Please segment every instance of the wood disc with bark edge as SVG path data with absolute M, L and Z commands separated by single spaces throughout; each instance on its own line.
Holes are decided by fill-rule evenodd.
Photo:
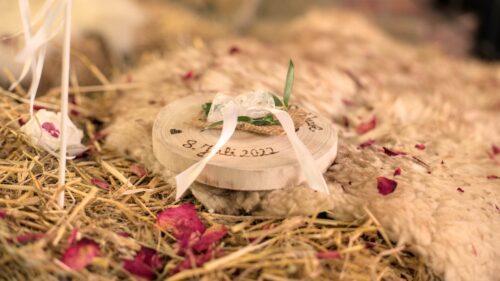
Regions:
M 218 153 L 206 166 L 196 181 L 200 183 L 225 189 L 251 191 L 278 189 L 301 184 L 304 180 L 296 155 L 286 135 L 266 136 L 248 132 L 236 130 L 230 139 Z M 203 158 L 217 141 L 221 133 L 220 129 L 203 130 L 195 126 L 192 120 L 200 114 L 202 104 L 212 101 L 214 95 L 193 95 L 174 101 L 163 108 L 158 114 L 153 127 L 153 149 L 155 157 L 168 170 L 178 174 Z M 333 162 L 337 153 L 338 135 L 332 124 L 326 119 L 313 114 L 309 114 L 304 124 L 296 130 L 298 136 L 312 154 L 317 164 L 317 168 L 324 172 Z

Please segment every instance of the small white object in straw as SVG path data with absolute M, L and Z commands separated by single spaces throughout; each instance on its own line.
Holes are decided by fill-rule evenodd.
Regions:
M 329 190 L 323 177 L 312 155 L 296 134 L 293 120 L 287 112 L 276 108 L 273 97 L 268 93 L 263 91 L 256 91 L 240 95 L 234 98 L 221 94 L 217 94 L 213 100 L 211 108 L 207 117 L 207 121 L 212 122 L 223 121 L 221 134 L 217 142 L 204 158 L 176 176 L 176 199 L 180 199 L 182 196 L 201 173 L 206 165 L 229 140 L 234 133 L 236 128 L 238 116 L 247 116 L 253 118 L 258 118 L 263 117 L 271 113 L 277 118 L 284 130 L 290 142 L 295 153 L 303 174 L 309 187 L 313 189 L 324 193 L 329 194 Z

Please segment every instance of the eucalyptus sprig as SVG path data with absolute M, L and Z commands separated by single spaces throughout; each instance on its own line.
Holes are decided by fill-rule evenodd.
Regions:
M 273 98 L 276 107 L 285 108 L 283 109 L 288 110 L 289 106 L 289 102 L 291 95 L 293 87 L 294 75 L 294 65 L 292 60 L 290 60 L 284 89 L 283 98 L 281 99 L 273 93 L 269 93 Z M 238 122 L 245 122 L 254 125 L 259 126 L 278 125 L 279 121 L 275 119 L 271 113 L 265 116 L 260 118 L 252 118 L 248 116 L 238 116 Z M 211 102 L 207 102 L 202 105 L 202 110 L 206 118 L 210 111 L 212 104 Z M 204 129 L 210 129 L 222 125 L 222 121 L 218 121 L 209 125 Z

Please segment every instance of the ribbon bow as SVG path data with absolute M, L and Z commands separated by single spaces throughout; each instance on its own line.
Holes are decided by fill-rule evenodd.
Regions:
M 212 122 L 218 122 L 222 121 L 222 131 L 218 140 L 205 157 L 175 177 L 177 187 L 176 190 L 176 199 L 179 200 L 189 187 L 196 179 L 207 164 L 228 141 L 234 133 L 238 122 L 238 116 L 247 116 L 253 118 L 258 118 L 263 117 L 271 113 L 276 117 L 283 128 L 295 152 L 298 161 L 309 187 L 320 192 L 329 194 L 329 190 L 321 172 L 317 168 L 315 161 L 309 151 L 296 134 L 293 120 L 287 112 L 276 108 L 273 97 L 268 92 L 251 92 L 249 93 L 240 95 L 234 98 L 221 94 L 217 94 L 214 99 L 207 117 L 207 121 Z

